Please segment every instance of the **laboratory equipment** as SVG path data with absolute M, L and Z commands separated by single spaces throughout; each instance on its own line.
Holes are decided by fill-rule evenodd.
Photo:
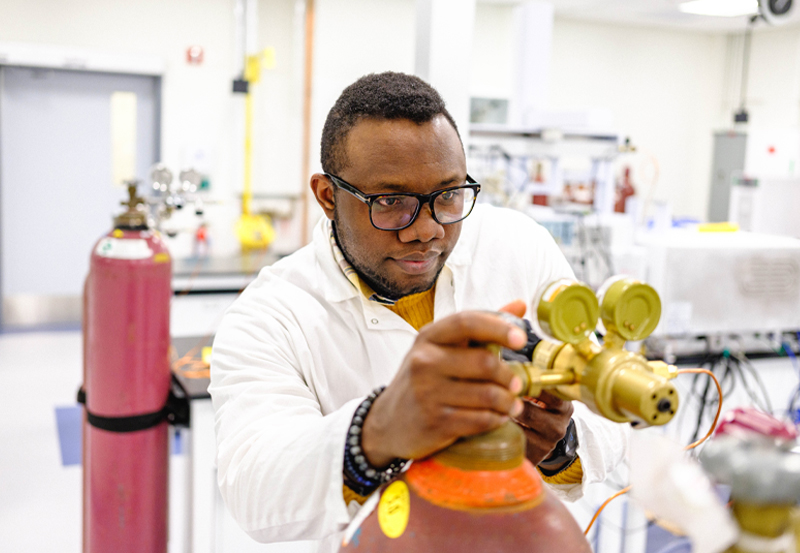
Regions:
M 647 277 L 649 283 L 660 293 L 664 314 L 652 335 L 658 337 L 683 337 L 776 332 L 800 328 L 800 239 L 744 232 L 701 232 L 695 229 L 670 229 L 665 232 L 639 236 L 636 243 L 647 247 L 648 264 Z

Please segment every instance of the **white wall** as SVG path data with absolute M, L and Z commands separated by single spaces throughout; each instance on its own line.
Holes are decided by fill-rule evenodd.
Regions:
M 621 159 L 620 163 L 632 162 L 634 183 L 639 182 L 639 193 L 649 194 L 649 172 L 640 170 L 651 155 L 658 161 L 659 173 L 653 199 L 670 201 L 674 214 L 705 217 L 710 175 L 712 132 L 720 118 L 725 44 L 725 36 L 685 32 L 603 25 L 557 20 L 554 30 L 553 59 L 551 81 L 551 108 L 579 107 L 608 107 L 613 113 L 615 126 L 622 135 L 630 137 L 641 153 L 628 160 Z
M 513 7 L 502 5 L 478 3 L 476 7 L 476 19 L 472 49 L 473 62 L 470 83 L 470 92 L 473 97 L 490 98 L 510 98 L 513 90 L 514 59 L 513 21 Z
M 769 27 L 761 24 L 754 32 L 752 38 L 746 101 L 747 108 L 750 115 L 749 127 L 783 127 L 800 125 L 800 30 L 797 26 L 789 27 Z M 727 54 L 726 65 L 727 69 L 724 84 L 726 93 L 723 102 L 724 121 L 720 124 L 728 125 L 731 119 L 729 115 L 738 109 L 740 102 L 741 78 L 741 68 L 744 38 L 743 34 L 734 34 L 727 37 L 726 50 Z
M 119 0 L 83 0 L 79 3 L 51 2 L 27 2 L 23 0 L 4 0 L 0 20 L 0 36 L 4 41 L 93 48 L 111 53 L 156 55 L 166 61 L 166 73 L 163 80 L 162 115 L 162 158 L 175 172 L 179 171 L 187 151 L 202 148 L 208 152 L 212 187 L 217 192 L 227 193 L 233 185 L 228 175 L 232 156 L 226 144 L 230 142 L 229 94 L 232 51 L 232 2 L 205 2 L 199 5 L 188 0 L 161 2 L 154 0 L 127 2 Z M 196 43 L 205 48 L 205 60 L 202 66 L 188 66 L 184 59 L 186 49 Z

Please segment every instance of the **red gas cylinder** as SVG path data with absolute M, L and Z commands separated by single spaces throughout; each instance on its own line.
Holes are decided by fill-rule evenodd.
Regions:
M 171 262 L 169 254 L 158 233 L 149 228 L 134 187 L 129 187 L 128 211 L 115 218 L 115 228 L 97 243 L 92 254 L 84 301 L 84 367 L 85 417 L 83 436 L 84 502 L 83 552 L 88 553 L 167 552 L 168 505 L 168 424 L 164 417 L 171 381 L 169 354 L 169 314 L 171 294 Z
M 590 553 L 591 549 L 576 521 L 562 503 L 545 488 L 537 471 L 524 456 L 525 438 L 518 426 L 509 422 L 498 430 L 462 441 L 427 460 L 414 462 L 402 477 L 381 490 L 377 506 L 357 529 L 350 529 L 340 552 L 377 553 L 407 552 L 424 553 L 464 552 L 477 553 L 533 552 Z

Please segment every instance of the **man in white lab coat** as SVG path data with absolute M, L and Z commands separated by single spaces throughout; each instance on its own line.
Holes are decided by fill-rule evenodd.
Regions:
M 262 542 L 318 538 L 322 551 L 336 551 L 341 534 L 364 497 L 394 476 L 407 460 L 423 458 L 466 436 L 494 429 L 511 417 L 522 425 L 528 441 L 527 455 L 561 496 L 574 500 L 586 484 L 603 480 L 625 454 L 626 428 L 596 417 L 584 407 L 543 394 L 536 403 L 515 397 L 522 384 L 500 360 L 470 342 L 493 342 L 517 350 L 526 343 L 525 332 L 489 312 L 502 309 L 522 317 L 541 285 L 573 274 L 548 232 L 523 214 L 474 203 L 480 187 L 467 174 L 464 150 L 453 120 L 437 92 L 417 77 L 394 73 L 365 76 L 345 90 L 330 111 L 322 134 L 321 172 L 312 176 L 310 186 L 325 215 L 315 229 L 312 243 L 261 272 L 227 313 L 214 343 L 210 390 L 216 412 L 219 486 L 228 508 L 245 531 Z

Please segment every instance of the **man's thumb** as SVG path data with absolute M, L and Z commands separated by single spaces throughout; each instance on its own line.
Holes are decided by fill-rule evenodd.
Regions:
M 525 314 L 527 308 L 525 303 L 523 300 L 517 299 L 502 307 L 499 311 L 508 313 L 520 318 Z

